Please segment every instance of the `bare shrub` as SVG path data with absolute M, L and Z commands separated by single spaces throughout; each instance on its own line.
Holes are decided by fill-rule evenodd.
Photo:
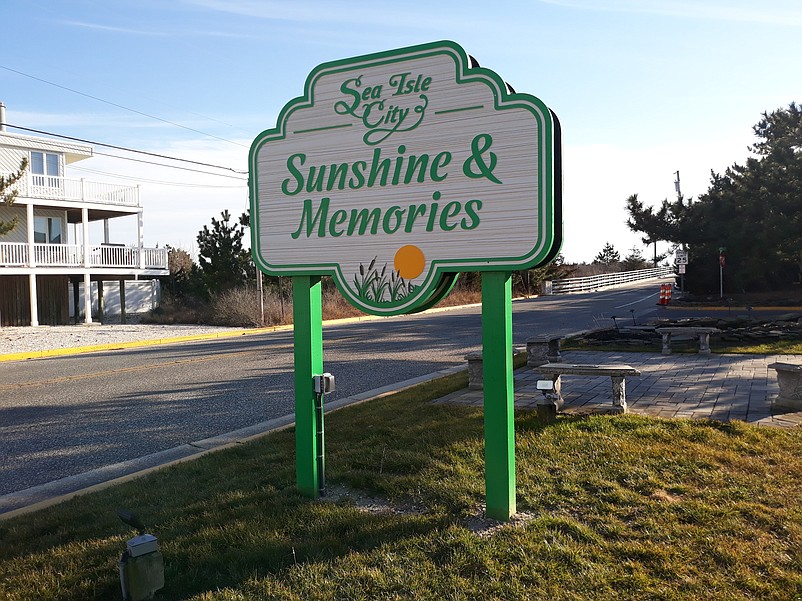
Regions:
M 260 306 L 257 291 L 250 287 L 231 289 L 212 297 L 210 305 L 210 324 L 215 325 L 227 326 L 256 327 L 261 326 Z
M 209 323 L 208 306 L 204 304 L 199 304 L 188 302 L 184 299 L 167 298 L 162 300 L 160 304 L 157 308 L 142 316 L 140 320 L 142 323 L 167 325 L 178 324 L 202 324 Z
M 292 291 L 285 291 L 283 304 L 281 300 L 281 289 L 274 287 L 268 287 L 263 290 L 264 306 L 264 322 L 263 324 L 257 289 L 251 287 L 243 287 L 230 290 L 212 297 L 208 304 L 193 303 L 185 299 L 166 298 L 159 307 L 142 318 L 144 323 L 171 324 L 204 324 L 235 327 L 263 327 L 293 323 Z M 324 320 L 329 320 L 363 316 L 366 314 L 353 306 L 344 298 L 332 283 L 327 282 L 322 291 L 322 311 Z M 450 306 L 481 302 L 481 290 L 458 286 L 439 305 Z
M 456 286 L 439 304 L 439 306 L 455 306 L 479 303 L 481 302 L 481 289 L 474 289 L 466 287 L 462 287 Z
M 264 322 L 262 324 L 258 293 L 254 288 L 238 288 L 214 297 L 211 304 L 211 323 L 215 325 L 258 327 L 293 323 L 293 309 L 291 295 L 282 302 L 277 289 L 269 288 L 264 290 Z M 349 304 L 334 287 L 323 289 L 322 300 L 323 319 L 336 319 L 364 315 L 360 311 Z
M 261 327 L 286 324 L 291 324 L 293 320 L 292 314 L 293 310 L 291 297 L 285 298 L 283 304 L 277 290 L 271 288 L 263 290 L 264 306 L 264 324 L 262 320 L 261 309 L 257 290 L 250 287 L 243 287 L 230 290 L 214 297 L 211 303 L 211 324 L 216 325 L 251 327 Z
M 324 320 L 345 318 L 365 315 L 363 312 L 353 306 L 346 300 L 342 296 L 338 290 L 334 287 L 324 287 L 322 294 L 322 311 Z
M 264 311 L 265 321 L 264 326 L 269 326 L 287 324 L 293 324 L 293 306 L 291 297 L 284 299 L 283 306 L 279 295 L 273 291 L 264 290 Z
M 570 277 L 574 278 L 579 277 L 583 277 L 613 273 L 618 273 L 624 270 L 620 263 L 613 264 L 609 265 L 597 263 L 580 263 L 572 265 L 574 272 Z

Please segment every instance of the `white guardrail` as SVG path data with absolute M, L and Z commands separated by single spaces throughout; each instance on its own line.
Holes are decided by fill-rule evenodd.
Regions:
M 597 289 L 615 286 L 635 281 L 668 277 L 673 276 L 675 272 L 673 267 L 668 266 L 656 268 L 603 274 L 590 276 L 551 281 L 551 294 L 592 291 Z

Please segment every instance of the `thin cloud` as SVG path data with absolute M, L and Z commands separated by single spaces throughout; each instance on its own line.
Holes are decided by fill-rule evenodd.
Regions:
M 175 131 L 175 126 L 170 123 L 145 119 L 135 116 L 119 116 L 111 113 L 89 112 L 35 112 L 15 110 L 11 106 L 8 111 L 7 121 L 10 127 L 19 126 L 48 131 L 58 134 L 68 133 L 65 128 L 88 130 L 96 131 L 118 129 L 140 131 L 144 129 L 155 130 Z M 199 127 L 208 125 L 208 118 L 190 120 L 182 120 L 180 125 Z M 18 130 L 12 130 L 16 133 L 24 135 L 39 135 L 34 133 Z M 103 138 L 97 140 L 102 142 L 117 143 L 113 140 Z M 247 139 L 247 143 L 242 143 L 247 146 L 251 141 Z M 94 136 L 87 133 L 88 138 Z
M 63 113 L 53 112 L 34 112 L 15 110 L 10 107 L 7 120 L 15 125 L 32 128 L 53 130 L 57 133 L 63 133 L 64 127 L 102 127 L 106 128 L 127 127 L 149 127 L 153 124 L 132 118 L 120 117 L 94 112 L 90 113 L 68 112 Z M 19 133 L 26 135 L 32 135 L 20 130 Z
M 385 27 L 424 29 L 436 29 L 462 27 L 477 27 L 476 20 L 449 13 L 445 16 L 440 17 L 429 11 L 414 12 L 409 10 L 388 13 L 387 4 L 380 4 L 377 9 L 370 4 L 362 4 L 357 7 L 353 4 L 338 2 L 302 2 L 282 0 L 265 1 L 261 0 L 185 0 L 186 4 L 211 10 L 255 18 L 283 21 L 324 24 L 373 25 Z M 485 28 L 490 24 L 484 21 L 481 26 Z
M 186 33 L 185 35 L 226 38 L 247 39 L 265 39 L 265 36 L 260 36 L 235 32 L 209 31 L 202 31 L 200 32 L 194 32 Z
M 136 29 L 78 21 L 62 21 L 65 25 L 87 29 L 132 35 L 159 37 L 170 37 L 178 35 L 183 36 L 206 37 L 231 38 L 245 38 L 260 39 L 260 36 L 256 36 L 237 32 L 211 31 L 187 31 L 181 32 L 172 31 L 168 32 L 162 31 Z
M 802 27 L 802 9 L 799 3 L 774 4 L 750 2 L 714 2 L 710 1 L 700 2 L 693 2 L 670 0 L 539 0 L 543 3 L 575 9 L 602 12 L 639 13 L 690 19 L 758 23 Z
M 163 32 L 141 30 L 114 26 L 78 21 L 64 21 L 63 24 L 70 26 L 96 30 L 135 35 L 155 36 L 164 37 L 168 35 L 167 33 Z
M 188 4 L 211 10 L 251 17 L 276 20 L 307 22 L 334 21 L 354 21 L 350 19 L 344 19 L 337 16 L 341 13 L 332 3 L 327 6 L 328 10 L 321 10 L 318 5 L 303 4 L 296 2 L 239 0 L 186 0 Z

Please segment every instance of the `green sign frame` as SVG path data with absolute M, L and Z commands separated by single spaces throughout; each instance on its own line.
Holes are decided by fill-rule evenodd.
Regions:
M 284 105 L 275 126 L 256 137 L 249 153 L 252 254 L 257 267 L 269 275 L 293 277 L 296 444 L 296 478 L 299 491 L 313 499 L 323 493 L 322 413 L 317 415 L 313 376 L 323 374 L 321 276 L 331 276 L 344 297 L 361 310 L 378 315 L 410 313 L 431 308 L 451 290 L 459 272 L 482 271 L 482 326 L 487 517 L 506 520 L 516 513 L 511 272 L 545 265 L 556 257 L 562 241 L 561 125 L 555 114 L 535 96 L 515 92 L 493 71 L 483 68 L 455 42 L 443 41 L 325 63 L 313 69 L 306 81 L 303 95 Z
M 306 81 L 303 95 L 285 104 L 275 126 L 256 137 L 250 149 L 252 249 L 257 266 L 270 275 L 330 275 L 345 298 L 361 310 L 380 316 L 420 311 L 432 305 L 456 273 L 470 271 L 510 271 L 546 265 L 556 254 L 561 242 L 561 208 L 555 204 L 555 129 L 554 114 L 535 96 L 514 92 L 494 71 L 481 67 L 455 42 L 444 41 L 325 63 L 313 69 Z M 394 112 L 405 117 L 391 124 Z

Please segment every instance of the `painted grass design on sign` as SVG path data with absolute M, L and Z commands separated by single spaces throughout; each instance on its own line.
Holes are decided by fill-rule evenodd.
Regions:
M 353 277 L 354 288 L 359 298 L 376 303 L 396 302 L 409 296 L 416 288 L 413 284 L 402 277 L 398 269 L 391 269 L 388 275 L 388 263 L 384 264 L 380 272 L 377 265 L 377 257 L 375 256 L 365 269 L 364 263 L 360 263 L 358 273 Z

